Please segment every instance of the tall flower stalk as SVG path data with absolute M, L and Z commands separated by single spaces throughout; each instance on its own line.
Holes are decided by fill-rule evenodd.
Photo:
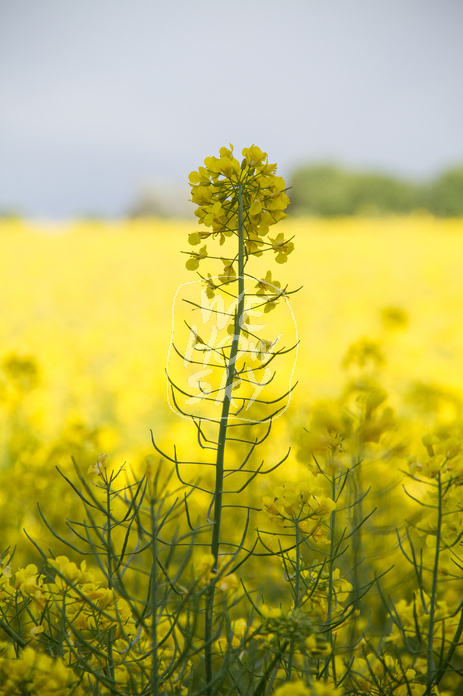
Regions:
M 189 235 L 189 243 L 200 250 L 188 252 L 187 269 L 198 273 L 202 289 L 201 300 L 189 302 L 201 315 L 214 313 L 217 324 L 222 324 L 223 334 L 218 340 L 216 327 L 208 339 L 200 336 L 197 328 L 190 327 L 190 351 L 174 346 L 175 352 L 186 362 L 201 366 L 209 368 L 199 372 L 197 385 L 192 376 L 188 380 L 190 390 L 186 391 L 169 377 L 173 400 L 181 414 L 190 417 L 196 424 L 200 447 L 214 451 L 215 482 L 212 490 L 210 551 L 212 560 L 210 585 L 206 597 L 205 620 L 205 668 L 208 693 L 212 693 L 214 678 L 212 648 L 214 632 L 214 600 L 216 583 L 221 571 L 221 562 L 223 495 L 230 493 L 239 493 L 259 474 L 265 473 L 261 465 L 253 470 L 250 460 L 255 447 L 268 437 L 274 417 L 283 411 L 291 388 L 276 398 L 264 399 L 262 392 L 276 375 L 269 366 L 276 356 L 295 350 L 295 345 L 277 349 L 278 338 L 257 335 L 262 328 L 251 323 L 256 315 L 264 318 L 291 293 L 267 270 L 262 278 L 248 272 L 248 265 L 254 257 L 260 257 L 266 252 L 274 252 L 276 264 L 284 264 L 294 248 L 293 242 L 281 233 L 274 237 L 269 236 L 270 227 L 286 217 L 285 209 L 289 203 L 284 180 L 276 174 L 276 165 L 268 162 L 267 154 L 254 145 L 242 150 L 243 160 L 238 162 L 231 146 L 220 148 L 220 157 L 206 157 L 203 166 L 189 175 L 192 200 L 196 205 L 195 215 L 202 226 L 200 231 Z M 234 468 L 226 465 L 227 443 L 234 445 L 238 442 L 247 446 L 248 450 L 241 465 Z M 245 483 L 236 491 L 224 490 L 224 478 L 234 473 L 249 474 Z M 267 423 L 267 429 L 262 437 L 250 438 L 247 430 L 237 438 L 231 428 L 255 426 Z M 202 403 L 203 412 L 189 412 L 180 402 L 183 397 L 185 405 Z M 202 271 L 209 262 L 220 264 L 215 276 Z M 174 461 L 181 481 L 181 463 L 175 454 Z M 212 252 L 211 243 L 218 244 L 221 254 Z M 208 382 L 201 379 L 208 372 Z M 227 546 L 234 546 L 227 539 Z M 196 393 L 190 389 L 196 385 Z
M 250 278 L 245 269 L 251 256 L 261 256 L 265 250 L 273 250 L 277 252 L 279 262 L 283 263 L 294 246 L 292 242 L 285 241 L 282 235 L 274 240 L 267 241 L 266 236 L 271 225 L 286 217 L 284 210 L 289 202 L 285 189 L 284 180 L 276 175 L 276 165 L 268 163 L 267 155 L 254 145 L 242 151 L 244 158 L 240 164 L 233 154 L 233 147 L 220 149 L 220 158 L 207 157 L 204 166 L 189 175 L 192 192 L 192 200 L 198 206 L 195 212 L 200 222 L 212 230 L 190 236 L 190 243 L 195 244 L 201 239 L 219 238 L 221 245 L 229 235 L 236 237 L 237 247 L 234 257 L 222 260 L 231 275 L 222 279 L 214 293 L 233 282 L 237 285 L 235 314 L 232 320 L 233 331 L 229 351 L 225 356 L 224 366 L 226 377 L 222 398 L 222 405 L 217 446 L 213 528 L 211 546 L 211 552 L 214 557 L 214 573 L 218 570 L 225 451 L 233 389 L 239 370 L 237 365 L 241 336 L 245 321 L 245 275 Z M 196 269 L 196 255 L 194 252 L 187 263 L 188 268 Z M 238 274 L 232 282 L 235 261 L 238 267 Z M 283 294 L 278 286 L 273 287 L 279 294 Z

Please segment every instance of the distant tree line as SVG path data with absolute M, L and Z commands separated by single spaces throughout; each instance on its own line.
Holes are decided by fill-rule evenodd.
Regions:
M 373 171 L 354 171 L 347 168 L 331 164 L 313 164 L 298 168 L 288 179 L 291 214 L 327 217 L 362 215 L 406 214 L 421 210 L 425 210 L 438 217 L 463 217 L 463 164 L 447 170 L 429 182 L 420 183 Z M 148 186 L 139 192 L 127 213 L 129 218 L 170 217 L 191 217 L 191 207 L 186 193 L 182 188 L 165 186 Z M 19 220 L 23 218 L 22 211 L 11 207 L 0 209 L 0 220 Z M 102 215 L 82 215 L 83 219 L 102 219 Z
M 407 214 L 419 210 L 425 210 L 434 215 L 441 217 L 463 217 L 463 165 L 449 169 L 428 183 L 419 183 L 376 172 L 357 172 L 330 164 L 306 165 L 296 170 L 290 179 L 291 188 L 288 193 L 292 204 L 291 212 L 296 214 L 329 217 L 359 215 Z

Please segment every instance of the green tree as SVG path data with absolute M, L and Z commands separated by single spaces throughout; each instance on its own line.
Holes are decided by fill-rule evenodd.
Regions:
M 303 167 L 295 171 L 291 180 L 291 187 L 289 195 L 293 206 L 293 213 L 300 214 L 308 214 L 325 217 L 352 215 L 354 211 L 352 199 L 353 175 L 346 170 L 331 164 L 322 164 Z
M 433 182 L 426 188 L 423 202 L 425 207 L 434 214 L 441 217 L 456 217 L 463 216 L 463 165 L 459 165 L 444 172 Z
M 293 174 L 290 194 L 294 212 L 301 214 L 308 214 L 326 217 L 366 214 L 409 213 L 419 205 L 419 187 L 413 183 L 385 174 L 373 172 L 354 172 L 331 164 L 320 164 L 300 168 Z

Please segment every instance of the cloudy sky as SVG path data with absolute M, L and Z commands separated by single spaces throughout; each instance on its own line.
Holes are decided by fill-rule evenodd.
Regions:
M 116 216 L 126 212 L 144 186 L 182 186 L 189 172 L 230 141 L 239 149 L 255 142 L 269 154 L 283 176 L 289 176 L 295 166 L 310 161 L 330 160 L 357 167 L 371 167 L 407 176 L 425 178 L 463 160 L 463 1 L 455 0 L 0 0 L 0 210 L 16 209 L 26 215 L 57 218 L 85 214 Z

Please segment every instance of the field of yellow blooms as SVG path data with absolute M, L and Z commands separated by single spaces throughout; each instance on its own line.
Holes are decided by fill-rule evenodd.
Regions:
M 295 250 L 281 268 L 282 283 L 301 290 L 289 298 L 299 343 L 292 383 L 297 383 L 286 412 L 276 420 L 261 457 L 270 465 L 283 457 L 291 447 L 287 460 L 274 473 L 255 479 L 242 501 L 258 510 L 254 528 L 277 530 L 267 536 L 269 547 L 277 548 L 282 509 L 320 479 L 320 467 L 331 474 L 363 461 L 362 475 L 354 479 L 351 494 L 362 502 L 343 512 L 347 529 L 362 524 L 364 546 L 352 544 L 349 549 L 350 574 L 332 575 L 330 593 L 338 593 L 338 604 L 328 618 L 331 627 L 351 591 L 357 601 L 370 582 L 390 568 L 381 583 L 385 604 L 393 597 L 402 622 L 390 623 L 389 646 L 402 640 L 411 657 L 398 662 L 383 642 L 368 643 L 368 630 L 376 635 L 385 616 L 380 601 L 366 612 L 356 608 L 355 620 L 346 626 L 343 613 L 337 641 L 357 641 L 348 677 L 336 686 L 330 681 L 322 691 L 322 672 L 311 692 L 317 696 L 341 694 L 462 695 L 463 625 L 459 631 L 462 586 L 452 580 L 461 553 L 455 557 L 450 549 L 460 545 L 463 532 L 461 484 L 452 488 L 444 504 L 445 523 L 438 533 L 449 540 L 440 564 L 438 609 L 431 611 L 431 621 L 447 618 L 435 629 L 437 652 L 447 650 L 446 640 L 457 640 L 450 656 L 457 672 L 442 676 L 441 690 L 426 691 L 426 673 L 435 658 L 418 647 L 419 626 L 424 636 L 430 625 L 426 607 L 411 587 L 421 564 L 405 561 L 408 522 L 417 522 L 422 510 L 415 498 L 430 505 L 438 493 L 422 483 L 435 480 L 441 466 L 443 479 L 453 467 L 461 476 L 463 439 L 463 220 L 438 220 L 431 217 L 343 220 L 288 219 L 278 225 L 287 238 L 294 236 Z M 57 579 L 53 586 L 38 582 L 41 555 L 38 546 L 66 576 L 73 562 L 81 562 L 65 544 L 71 537 L 66 520 L 82 519 L 80 499 L 61 474 L 75 482 L 74 460 L 85 480 L 93 480 L 87 472 L 100 461 L 117 471 L 122 465 L 135 479 L 156 468 L 160 458 L 151 443 L 151 432 L 162 450 L 172 454 L 174 446 L 187 458 L 197 438 L 191 421 L 180 418 L 169 406 L 166 367 L 173 326 L 194 321 L 189 303 L 173 303 L 178 288 L 195 276 L 184 266 L 189 252 L 188 235 L 198 229 L 193 221 L 78 222 L 58 225 L 38 222 L 0 221 L 0 295 L 4 312 L 0 322 L 0 553 L 7 550 L 0 575 L 0 603 L 14 584 L 36 599 L 28 622 L 37 628 L 26 636 L 17 627 L 24 649 L 21 664 L 8 652 L 8 659 L 24 671 L 40 636 L 41 592 L 62 593 Z M 283 609 L 289 613 L 292 599 L 285 596 L 282 565 L 267 570 L 263 579 L 258 561 L 248 580 L 253 591 L 267 583 L 268 595 L 275 603 L 257 637 L 272 635 L 272 651 L 283 631 Z M 45 652 L 35 667 L 37 694 L 55 669 L 57 689 L 40 693 L 72 694 L 72 685 L 64 666 L 72 653 L 62 653 L 55 664 Z M 423 541 L 422 560 L 437 533 L 431 521 L 417 524 L 416 539 Z M 187 693 L 183 674 L 171 671 L 164 693 Z M 199 489 L 190 496 L 190 515 L 206 516 L 208 506 Z M 97 570 L 74 567 L 82 587 L 94 587 Z M 130 684 L 121 656 L 118 677 L 112 672 L 102 693 L 115 693 L 116 677 Z M 281 686 L 277 696 L 306 696 L 305 687 L 295 679 L 293 692 Z M 282 335 L 294 336 L 295 327 L 289 314 Z M 314 592 L 312 612 L 323 610 L 323 600 Z M 327 502 L 316 514 L 328 520 L 332 509 Z M 323 656 L 323 644 L 310 648 L 314 660 Z M 189 481 L 199 476 L 208 481 L 209 472 L 189 471 Z M 80 616 L 89 641 L 91 619 Z M 324 545 L 321 525 L 312 543 Z M 115 615 L 129 614 L 122 598 Z M 132 647 L 135 633 L 118 637 Z M 52 537 L 51 526 L 64 541 Z M 369 658 L 363 649 L 367 644 L 372 651 Z M 235 517 L 230 517 L 230 539 Z
M 28 425 L 26 434 L 45 446 L 75 434 L 79 441 L 98 430 L 99 442 L 84 455 L 83 466 L 102 448 L 119 460 L 131 460 L 150 452 L 149 428 L 170 442 L 182 437 L 183 423 L 167 407 L 165 370 L 171 333 L 173 298 L 180 284 L 193 280 L 185 265 L 188 233 L 195 230 L 194 223 L 155 222 L 87 223 L 57 226 L 6 222 L 1 223 L 0 288 L 4 304 L 0 340 L 2 366 L 2 469 L 9 466 L 8 440 L 15 417 Z M 386 220 L 357 219 L 340 221 L 295 220 L 279 224 L 287 234 L 296 235 L 296 250 L 280 274 L 290 276 L 292 287 L 302 287 L 291 299 L 300 341 L 295 378 L 297 383 L 285 428 L 297 421 L 304 426 L 310 408 L 321 398 L 337 398 L 346 384 L 346 371 L 342 364 L 350 345 L 364 338 L 377 342 L 382 355 L 381 380 L 396 409 L 405 416 L 435 397 L 441 409 L 451 409 L 463 390 L 463 331 L 459 318 L 463 313 L 463 277 L 460 264 L 463 248 L 463 222 L 422 217 Z M 5 368 L 9 359 L 29 360 L 35 376 L 29 382 Z M 182 319 L 188 320 L 191 313 L 186 307 Z

